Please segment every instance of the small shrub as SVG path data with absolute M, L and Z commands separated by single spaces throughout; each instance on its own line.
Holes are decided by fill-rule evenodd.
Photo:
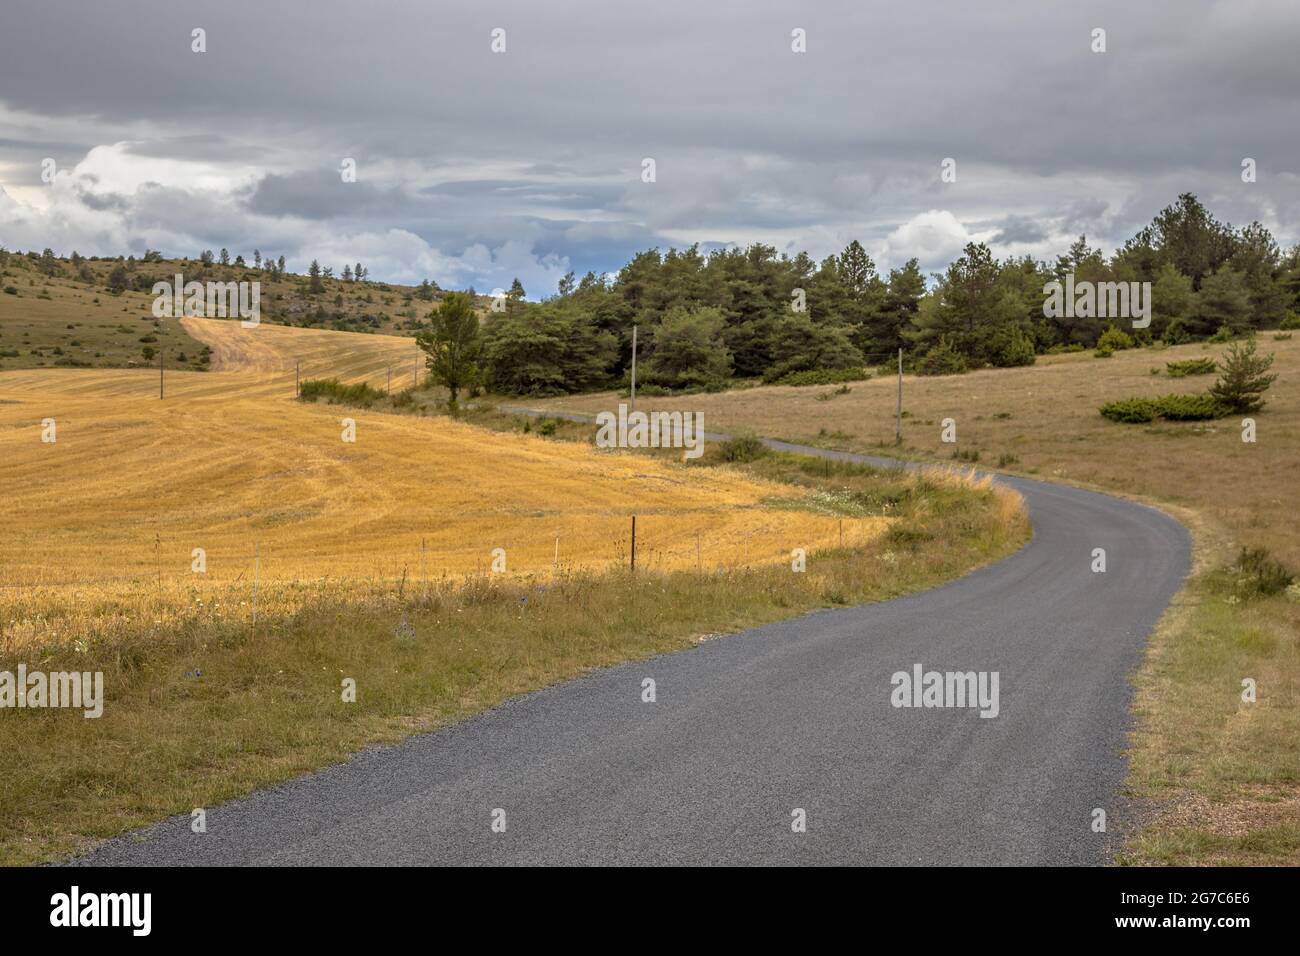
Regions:
M 1036 360 L 1034 344 L 1030 336 L 1017 326 L 1012 326 L 997 333 L 992 340 L 989 356 L 990 363 L 996 367 L 1017 367 L 1033 365 Z
M 1158 408 L 1154 400 L 1143 398 L 1134 398 L 1106 403 L 1099 408 L 1101 415 L 1110 420 L 1121 423 L 1144 423 L 1152 421 L 1157 417 Z
M 1293 337 L 1291 333 L 1287 333 L 1279 332 L 1274 335 L 1273 338 L 1276 341 L 1282 341 L 1289 340 Z
M 1286 590 L 1294 581 L 1294 577 L 1286 567 L 1271 557 L 1266 549 L 1243 547 L 1236 561 L 1229 571 L 1233 579 L 1233 593 L 1242 600 L 1260 596 L 1270 596 Z
M 1178 316 L 1171 320 L 1162 337 L 1163 341 L 1171 345 L 1183 344 L 1191 341 L 1192 336 L 1185 319 Z
M 3 291 L 7 294 L 15 296 L 19 295 L 18 289 L 14 285 L 5 286 Z
M 1210 374 L 1216 371 L 1218 365 L 1212 358 L 1196 358 L 1166 363 L 1167 374 L 1171 377 L 1184 377 L 1190 375 Z
M 1113 349 L 1109 348 L 1110 347 L 1104 348 L 1098 347 L 1094 352 L 1094 356 L 1097 358 L 1109 358 L 1113 356 Z
M 719 453 L 724 461 L 734 463 L 744 463 L 752 461 L 771 453 L 756 434 L 744 433 L 726 440 L 719 444 Z
M 1221 324 L 1217 331 L 1207 340 L 1212 343 L 1225 343 L 1231 341 L 1234 337 L 1231 328 L 1226 324 Z
M 1173 421 L 1187 421 L 1210 420 L 1223 417 L 1230 412 L 1211 395 L 1202 394 L 1198 395 L 1168 395 L 1156 400 L 1160 417 Z
M 1289 310 L 1287 314 L 1280 323 L 1279 328 L 1283 330 L 1291 330 L 1300 329 L 1300 313 Z
M 867 380 L 871 375 L 865 368 L 845 368 L 843 369 L 817 369 L 792 372 L 778 378 L 771 384 L 791 386 L 806 386 L 835 384 Z
M 1261 410 L 1264 406 L 1262 395 L 1277 378 L 1277 374 L 1267 374 L 1273 362 L 1274 355 L 1258 356 L 1256 342 L 1252 339 L 1243 345 L 1235 343 L 1229 347 L 1222 364 L 1222 373 L 1210 390 L 1210 395 L 1231 414 L 1249 413 Z
M 1153 399 L 1145 398 L 1133 398 L 1104 404 L 1099 410 L 1103 417 L 1119 423 L 1147 423 L 1159 418 L 1175 421 L 1209 420 L 1220 418 L 1230 412 L 1211 395 L 1195 395 L 1169 395 Z
M 314 402 L 322 398 L 333 404 L 345 404 L 369 407 L 373 402 L 385 398 L 385 393 L 364 383 L 345 385 L 335 378 L 330 379 L 308 380 L 300 384 L 300 399 L 305 402 Z
M 1131 336 L 1112 325 L 1107 328 L 1098 339 L 1097 346 L 1098 352 L 1106 350 L 1111 352 L 1135 348 L 1136 342 Z
M 916 371 L 918 375 L 933 376 L 965 373 L 969 367 L 967 359 L 945 338 L 940 339 L 917 364 Z

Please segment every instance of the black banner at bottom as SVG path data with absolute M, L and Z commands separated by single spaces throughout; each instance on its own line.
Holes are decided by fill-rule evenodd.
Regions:
M 587 871 L 548 872 L 540 885 L 536 874 L 408 869 L 64 869 L 0 869 L 0 911 L 7 945 L 35 937 L 139 943 L 217 942 L 284 938 L 337 944 L 398 932 L 476 926 L 519 929 L 529 925 L 549 936 L 566 924 L 587 934 L 593 928 L 626 926 L 635 938 L 691 920 L 705 934 L 735 939 L 788 921 L 792 929 L 861 934 L 901 927 L 920 932 L 926 943 L 954 939 L 1041 938 L 1046 929 L 1062 940 L 1155 936 L 1184 943 L 1194 936 L 1229 944 L 1254 933 L 1287 934 L 1295 928 L 1295 872 L 1287 869 L 911 869 L 827 871 L 795 874 L 710 874 L 705 882 L 693 871 L 601 874 L 599 886 L 589 885 Z

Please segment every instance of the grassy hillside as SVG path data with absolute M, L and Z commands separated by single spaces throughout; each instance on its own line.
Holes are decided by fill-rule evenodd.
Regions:
M 1216 421 L 1125 425 L 1102 419 L 1097 408 L 1109 400 L 1203 390 L 1215 376 L 1171 379 L 1165 363 L 1221 354 L 1226 346 L 1204 344 L 1120 351 L 1105 360 L 1086 353 L 1045 357 L 1032 367 L 932 378 L 904 377 L 903 444 L 894 446 L 896 381 L 888 376 L 850 385 L 800 388 L 771 387 L 677 398 L 638 397 L 638 408 L 702 411 L 708 427 L 721 431 L 751 429 L 763 435 L 843 449 L 967 463 L 1110 490 L 1164 505 L 1194 529 L 1198 572 L 1167 615 L 1138 677 L 1140 731 L 1134 736 L 1132 789 L 1146 800 L 1141 829 L 1130 843 L 1130 859 L 1174 863 L 1300 863 L 1300 594 L 1255 594 L 1255 576 L 1235 564 L 1241 547 L 1262 548 L 1293 571 L 1300 570 L 1300 538 L 1294 529 L 1300 450 L 1300 340 L 1259 333 L 1260 351 L 1275 353 L 1279 380 L 1267 394 L 1267 407 L 1256 415 L 1257 442 L 1243 443 L 1240 416 Z M 538 402 L 537 406 L 594 412 L 619 400 L 609 393 Z M 1259 699 L 1251 704 L 1240 698 L 1245 677 L 1257 681 Z M 955 421 L 957 443 L 942 442 L 943 419 Z
M 0 266 L 0 369 L 58 367 L 128 368 L 156 366 L 160 350 L 168 367 L 203 370 L 207 367 L 204 343 L 193 338 L 176 321 L 154 319 L 152 281 L 173 281 L 178 272 L 188 281 L 261 282 L 261 318 L 264 323 L 366 333 L 409 335 L 440 301 L 441 292 L 422 299 L 418 288 L 375 282 L 345 282 L 335 278 L 322 280 L 323 292 L 310 293 L 308 277 L 294 274 L 274 275 L 261 270 L 199 263 L 188 259 L 136 262 L 127 266 L 130 288 L 115 295 L 109 288 L 109 278 L 118 260 L 84 260 L 77 264 L 58 258 L 51 264 L 11 251 Z M 479 311 L 486 315 L 491 299 L 481 296 L 477 300 Z
M 172 371 L 161 401 L 152 370 L 37 368 L 0 371 L 0 453 L 9 479 L 0 509 L 0 669 L 103 671 L 107 699 L 102 718 L 87 720 L 76 710 L 25 710 L 0 719 L 0 864 L 43 860 L 164 816 L 214 804 L 341 758 L 361 747 L 471 714 L 511 696 L 598 666 L 684 647 L 711 635 L 830 605 L 882 599 L 939 583 L 1014 550 L 1028 533 L 1016 498 L 957 475 L 903 476 L 777 457 L 721 468 L 716 452 L 692 463 L 595 450 L 587 445 L 476 428 L 454 420 L 301 402 L 294 398 L 294 369 L 386 389 L 389 368 L 411 362 L 411 339 L 186 318 L 179 329 L 211 349 L 211 371 Z M 627 572 L 629 518 L 638 515 L 638 571 Z M 507 573 L 489 573 L 494 547 L 506 551 Z M 808 570 L 791 572 L 793 548 L 807 549 Z M 342 442 L 342 418 L 356 420 L 356 443 Z M 44 419 L 55 419 L 57 442 L 41 442 Z M 342 681 L 356 681 L 356 701 L 342 699 Z M 194 571 L 195 548 L 203 548 L 206 571 Z

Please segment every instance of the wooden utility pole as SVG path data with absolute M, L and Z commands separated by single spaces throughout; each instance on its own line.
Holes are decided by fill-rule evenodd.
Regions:
M 252 605 L 252 618 L 254 633 L 256 633 L 257 611 L 258 588 L 260 572 L 260 541 L 255 544 L 255 564 L 253 582 Z
M 634 514 L 631 519 L 631 570 L 635 572 L 636 552 L 636 515 Z
M 631 399 L 631 410 L 635 411 L 636 370 L 637 346 L 637 328 L 634 324 L 632 342 L 631 375 L 630 397 Z
M 896 407 L 896 444 L 901 444 L 902 440 L 901 427 L 902 398 L 903 394 L 903 351 L 901 347 L 898 350 L 897 404 Z

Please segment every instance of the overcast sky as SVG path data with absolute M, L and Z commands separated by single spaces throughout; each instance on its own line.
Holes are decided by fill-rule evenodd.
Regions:
M 478 0 L 454 4 L 422 0 L 195 2 L 184 0 L 4 0 L 0 24 L 0 245 L 102 255 L 158 250 L 192 256 L 204 248 L 286 256 L 291 269 L 363 261 L 375 278 L 492 290 L 520 277 L 531 298 L 552 294 L 565 271 L 614 270 L 642 248 L 763 242 L 820 258 L 858 237 L 883 269 L 917 256 L 926 271 L 940 269 L 971 239 L 987 240 L 997 253 L 1051 258 L 1081 232 L 1110 251 L 1183 191 L 1194 191 L 1221 218 L 1240 225 L 1259 218 L 1287 246 L 1300 239 L 1300 1 L 1210 0 L 863 2 Z M 791 30 L 806 30 L 807 53 L 792 53 Z M 941 161 L 955 159 L 957 182 L 941 183 Z M 657 182 L 642 183 L 642 159 L 655 159 Z M 1241 162 L 1256 160 L 1257 182 L 1242 183 Z M 193 29 L 205 29 L 207 53 L 192 52 Z M 1106 53 L 1091 52 L 1096 27 L 1106 30 Z M 341 163 L 356 159 L 356 182 L 343 182 Z M 493 29 L 505 30 L 505 53 L 491 51 Z M 46 157 L 59 170 L 52 185 L 41 181 Z

